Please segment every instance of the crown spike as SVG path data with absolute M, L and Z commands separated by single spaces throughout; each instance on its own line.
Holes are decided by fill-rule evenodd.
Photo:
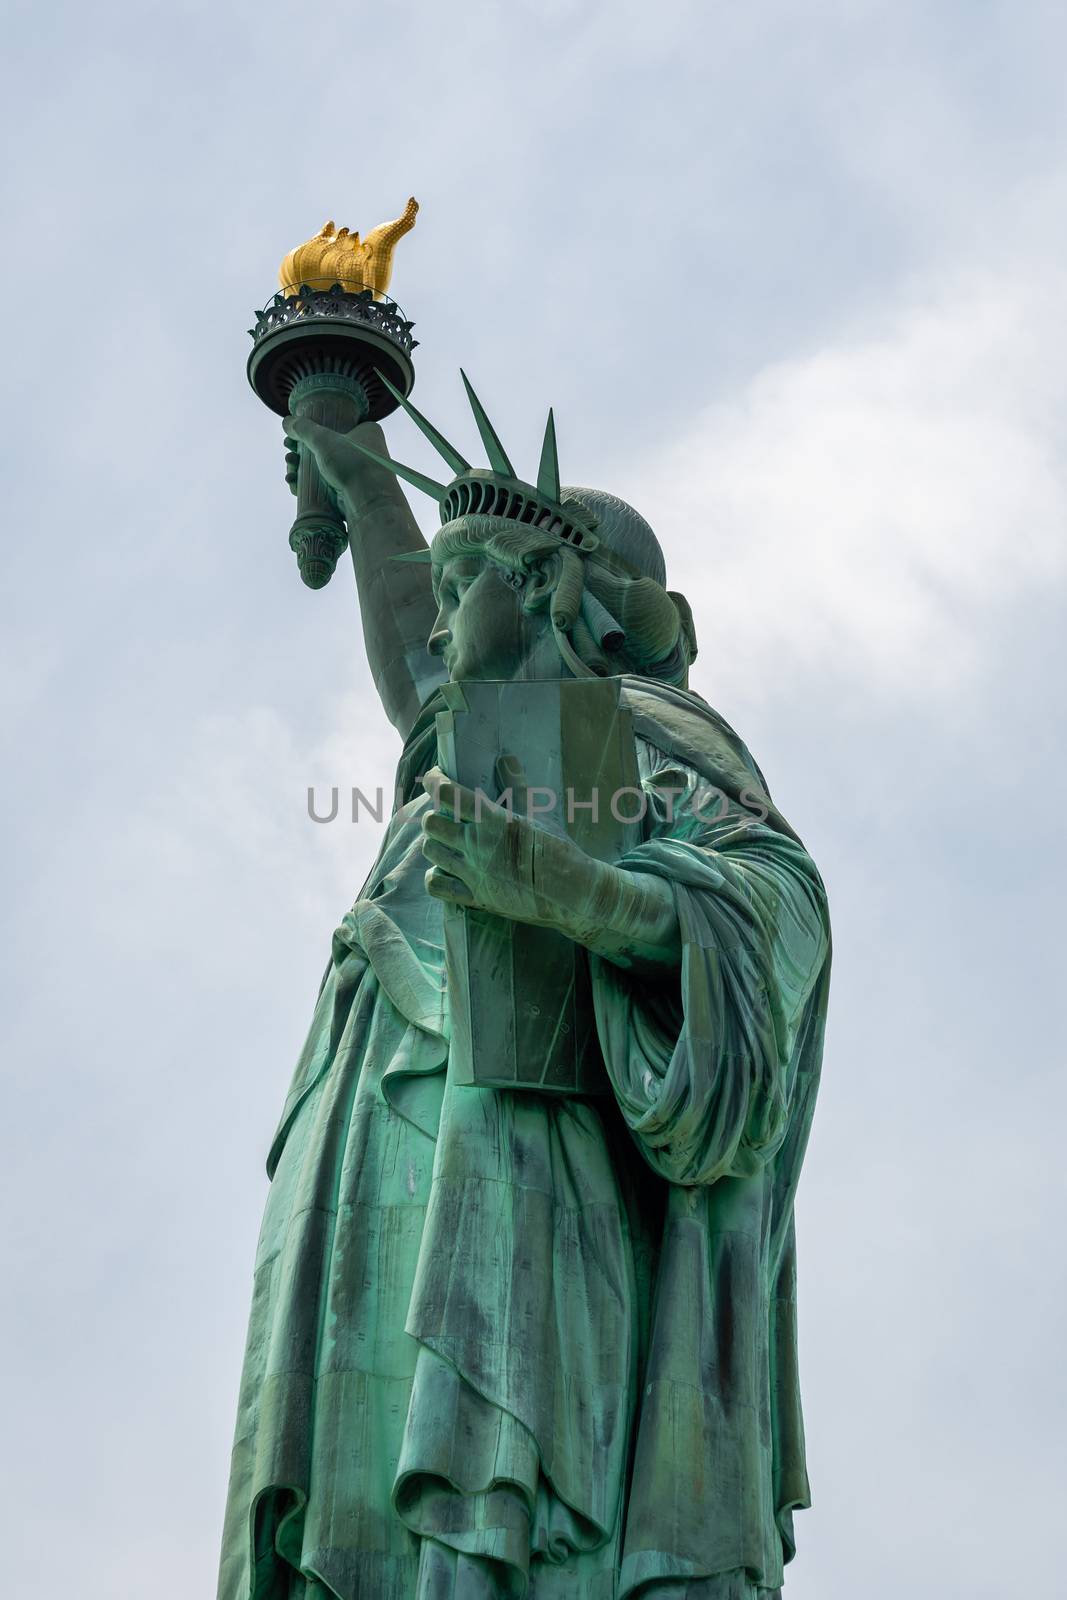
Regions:
M 407 399 L 382 372 L 376 369 L 376 375 L 444 460 L 457 475 L 470 470 L 470 464 L 460 453 Z
M 439 483 L 414 469 L 381 454 L 356 439 L 349 437 L 347 441 L 372 461 L 390 471 L 440 503 L 444 500 L 448 487 Z
M 561 494 L 556 438 L 553 410 L 549 409 L 537 477 L 536 486 L 539 494 L 558 503 Z
M 505 476 L 515 478 L 516 474 L 488 417 L 473 389 L 465 373 L 461 368 L 461 375 L 489 463 L 493 471 Z

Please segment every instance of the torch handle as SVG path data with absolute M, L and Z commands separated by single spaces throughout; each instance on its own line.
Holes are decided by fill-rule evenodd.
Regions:
M 338 559 L 347 546 L 347 531 L 332 490 L 324 481 L 313 453 L 303 448 L 299 450 L 296 491 L 297 513 L 288 540 L 297 557 L 302 579 L 309 587 L 320 588 L 330 581 Z M 290 413 L 343 433 L 349 431 L 370 414 L 366 394 L 359 380 L 348 375 L 317 373 L 297 380 L 289 399 Z

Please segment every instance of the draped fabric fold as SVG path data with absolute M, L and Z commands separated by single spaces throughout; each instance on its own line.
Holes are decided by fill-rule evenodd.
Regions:
M 633 1256 L 627 1215 L 599 1113 L 588 1103 L 447 1085 L 442 1106 L 433 1181 L 407 1325 L 420 1347 L 395 1504 L 412 1526 L 421 1525 L 414 1497 L 423 1480 L 443 1476 L 442 1461 L 456 1461 L 453 1477 L 459 1487 L 481 1453 L 483 1489 L 499 1480 L 521 1489 L 530 1526 L 538 1526 L 543 1561 L 601 1551 L 588 1570 L 615 1568 L 637 1361 Z M 528 1527 L 522 1571 L 525 1576 L 534 1551 Z
M 641 763 L 653 821 L 647 838 L 622 865 L 659 874 L 672 886 L 684 943 L 679 988 L 648 986 L 603 960 L 593 962 L 598 1030 L 616 1099 L 643 1159 L 666 1181 L 667 1213 L 658 1262 L 654 1316 L 641 1393 L 619 1598 L 685 1579 L 697 1594 L 715 1576 L 742 1569 L 763 1589 L 777 1590 L 793 1550 L 792 1511 L 809 1503 L 796 1353 L 796 1268 L 793 1205 L 819 1078 L 829 976 L 830 933 L 823 885 L 808 854 L 774 810 L 748 751 L 720 725 L 710 727 L 701 748 L 678 691 L 666 692 L 669 727 L 652 728 L 645 688 L 636 721 L 646 734 Z

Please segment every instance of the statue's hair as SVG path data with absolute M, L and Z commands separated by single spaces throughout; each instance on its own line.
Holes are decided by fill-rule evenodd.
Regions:
M 435 535 L 431 548 L 434 567 L 466 555 L 482 557 L 525 580 L 539 574 L 541 584 L 523 583 L 522 603 L 528 611 L 548 610 L 553 633 L 563 659 L 577 677 L 632 672 L 682 686 L 697 650 L 691 610 L 685 598 L 601 547 L 585 554 L 563 541 L 548 514 L 536 526 L 493 515 L 467 514 L 446 523 Z

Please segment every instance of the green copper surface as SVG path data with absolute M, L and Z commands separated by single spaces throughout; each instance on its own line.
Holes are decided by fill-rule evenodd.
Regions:
M 514 477 L 514 470 L 494 427 L 465 373 L 461 371 L 462 379 L 491 469 L 508 477 Z
M 554 417 L 553 412 L 550 408 L 548 415 L 537 477 L 537 487 L 539 494 L 550 500 L 559 500 L 561 491 Z
M 662 557 L 647 525 L 607 495 L 596 500 L 600 541 L 625 540 L 626 559 L 592 590 L 590 557 L 499 515 L 459 517 L 430 561 L 374 423 L 341 432 L 305 416 L 286 421 L 295 452 L 312 460 L 346 525 L 370 667 L 402 744 L 395 808 L 371 874 L 334 931 L 321 990 L 267 1161 L 271 1181 L 257 1258 L 223 1543 L 219 1600 L 769 1600 L 794 1549 L 793 1511 L 809 1503 L 797 1365 L 794 1200 L 818 1084 L 829 972 L 829 929 L 823 884 L 741 740 L 685 682 L 696 644 L 687 605 L 661 585 Z M 537 489 L 557 491 L 554 435 Z M 601 814 L 566 808 L 599 787 Z M 495 471 L 511 471 L 495 436 L 485 441 Z

